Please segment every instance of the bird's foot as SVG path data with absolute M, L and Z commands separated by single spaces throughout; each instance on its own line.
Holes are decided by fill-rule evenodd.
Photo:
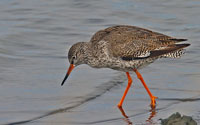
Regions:
M 151 107 L 154 108 L 156 107 L 156 99 L 159 97 L 154 96 L 152 97 L 151 98 Z

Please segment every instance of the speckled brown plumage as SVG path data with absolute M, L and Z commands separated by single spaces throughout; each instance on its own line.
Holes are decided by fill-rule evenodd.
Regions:
M 110 45 L 110 49 L 109 47 L 110 53 L 111 53 L 116 57 L 137 57 L 145 53 L 145 52 L 149 52 L 156 49 L 163 47 L 166 47 L 173 44 L 178 43 L 176 42 L 186 41 L 186 39 L 178 39 L 159 33 L 155 32 L 145 29 L 134 26 L 120 25 L 116 26 L 115 26 L 107 28 L 103 30 L 101 30 L 94 34 L 90 41 L 91 42 L 94 44 L 95 44 L 100 41 L 105 40 L 103 41 L 108 41 Z
M 130 71 L 133 69 L 137 69 L 142 67 L 152 62 L 158 58 L 165 57 L 175 57 L 173 58 L 180 57 L 183 53 L 183 48 L 189 46 L 189 44 L 176 44 L 177 42 L 186 41 L 186 39 L 179 39 L 145 29 L 133 26 L 122 25 L 118 25 L 101 30 L 94 34 L 89 42 L 80 42 L 75 44 L 71 47 L 69 51 L 68 56 L 70 63 L 73 62 L 76 66 L 82 64 L 87 64 L 95 68 L 111 68 L 117 70 L 126 71 Z

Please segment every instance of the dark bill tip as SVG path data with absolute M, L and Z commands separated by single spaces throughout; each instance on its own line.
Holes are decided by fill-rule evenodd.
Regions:
M 66 74 L 63 81 L 62 80 L 61 86 L 63 86 L 65 82 L 69 75 L 67 74 Z

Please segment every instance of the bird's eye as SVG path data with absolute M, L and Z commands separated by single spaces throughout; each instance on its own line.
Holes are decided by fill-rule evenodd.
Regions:
M 76 56 L 73 56 L 72 58 L 73 60 L 76 59 Z
M 74 60 L 76 59 L 76 56 L 72 56 L 71 64 L 74 64 Z

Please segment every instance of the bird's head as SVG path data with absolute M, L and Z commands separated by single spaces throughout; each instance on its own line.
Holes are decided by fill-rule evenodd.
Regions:
M 68 58 L 70 65 L 65 77 L 61 84 L 62 86 L 70 74 L 71 72 L 74 68 L 76 66 L 81 65 L 79 64 L 84 64 L 85 48 L 85 42 L 79 42 L 75 44 L 69 49 L 68 56 Z

